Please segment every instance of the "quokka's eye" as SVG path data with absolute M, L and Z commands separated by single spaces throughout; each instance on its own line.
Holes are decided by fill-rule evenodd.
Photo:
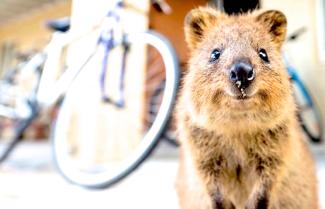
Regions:
M 260 51 L 258 52 L 259 56 L 263 61 L 268 62 L 269 62 L 269 59 L 265 49 L 262 48 L 258 50 Z
M 220 50 L 219 49 L 215 49 L 211 52 L 209 62 L 213 62 L 217 60 L 217 58 L 218 60 L 221 54 Z

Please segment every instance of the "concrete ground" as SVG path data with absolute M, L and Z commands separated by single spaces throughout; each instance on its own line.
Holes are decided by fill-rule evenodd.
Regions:
M 144 209 L 177 209 L 177 199 L 174 187 L 174 180 L 176 175 L 177 165 L 177 149 L 165 144 L 161 144 L 154 155 L 149 158 L 139 169 L 120 183 L 106 190 L 90 190 L 69 184 L 57 173 L 52 163 L 51 151 L 49 143 L 42 142 L 26 143 L 19 146 L 11 158 L 0 167 L 0 208 L 7 209 L 19 208 L 47 209 L 70 208 L 123 209 L 127 208 Z M 320 192 L 323 209 L 325 209 L 325 146 L 321 148 L 317 147 L 313 148 L 318 164 L 318 174 L 320 181 Z

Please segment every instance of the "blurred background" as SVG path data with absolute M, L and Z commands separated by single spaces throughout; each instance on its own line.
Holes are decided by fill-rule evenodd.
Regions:
M 174 145 L 176 141 L 161 140 L 147 160 L 133 173 L 105 190 L 88 189 L 71 183 L 60 176 L 53 159 L 53 145 L 51 141 L 53 134 L 53 123 L 57 117 L 61 100 L 55 104 L 42 109 L 36 118 L 19 137 L 22 141 L 0 166 L 0 200 L 3 208 L 55 208 L 67 206 L 86 208 L 90 207 L 103 208 L 178 208 L 174 182 L 176 176 L 178 155 L 178 147 Z M 325 0 L 232 0 L 217 0 L 213 1 L 199 0 L 167 0 L 168 6 L 156 9 L 157 5 L 152 6 L 150 0 L 127 0 L 128 8 L 123 15 L 127 16 L 125 23 L 128 32 L 136 32 L 151 29 L 164 35 L 176 50 L 181 71 L 185 71 L 188 52 L 184 39 L 183 27 L 184 17 L 189 10 L 202 5 L 213 4 L 229 13 L 235 12 L 240 8 L 278 9 L 284 12 L 288 19 L 288 34 L 303 31 L 296 40 L 288 42 L 284 46 L 289 62 L 293 65 L 308 88 L 320 110 L 320 117 L 325 118 L 325 42 Z M 34 55 L 43 50 L 53 36 L 54 30 L 49 28 L 50 21 L 68 17 L 70 24 L 69 33 L 85 34 L 88 29 L 94 27 L 107 13 L 110 4 L 108 0 L 0 0 L 0 78 L 5 77 L 9 70 L 27 61 Z M 155 90 L 150 90 L 138 98 L 131 96 L 139 93 L 128 90 L 142 88 L 151 82 L 160 84 L 166 79 L 163 74 L 164 67 L 160 57 L 154 49 L 150 48 L 141 54 L 130 51 L 131 56 L 136 58 L 128 58 L 128 66 L 139 66 L 140 69 L 126 70 L 132 74 L 125 76 L 128 81 L 136 78 L 142 81 L 126 87 L 125 94 L 130 96 L 132 105 L 128 105 L 125 115 L 108 114 L 111 110 L 101 106 L 90 106 L 96 116 L 96 127 L 87 114 L 82 115 L 87 109 L 78 109 L 81 104 L 86 104 L 93 93 L 86 90 L 94 84 L 87 81 L 88 73 L 74 88 L 81 91 L 72 97 L 74 102 L 70 109 L 74 111 L 65 128 L 67 138 L 93 137 L 98 147 L 107 147 L 95 153 L 104 152 L 95 158 L 103 161 L 111 157 L 105 153 L 115 153 L 114 157 L 127 156 L 126 148 L 115 148 L 112 144 L 131 143 L 125 139 L 137 138 L 141 140 L 145 127 L 149 122 L 144 122 L 145 112 L 150 112 L 151 99 L 155 94 Z M 98 37 L 98 33 L 88 35 L 68 46 L 65 65 L 74 66 L 87 57 Z M 325 209 L 325 143 L 309 143 L 317 160 L 321 204 Z M 13 137 L 16 131 L 13 120 L 4 119 L 0 121 L 0 136 L 5 139 Z M 22 88 L 30 88 L 32 78 L 27 76 L 22 79 Z M 91 155 L 87 149 L 94 145 L 82 141 L 82 152 Z M 107 60 L 120 65 L 118 57 L 122 52 L 118 52 Z M 100 65 L 95 61 L 87 65 L 87 69 L 101 69 Z M 110 134 L 114 129 L 122 129 L 118 136 Z M 110 137 L 115 137 L 114 143 L 105 141 Z M 161 138 L 173 138 L 173 136 L 162 136 Z M 107 125 L 109 121 L 113 121 L 114 125 Z M 156 72 L 153 76 L 148 72 Z M 82 98 L 83 93 L 89 95 Z M 88 131 L 93 126 L 93 132 Z

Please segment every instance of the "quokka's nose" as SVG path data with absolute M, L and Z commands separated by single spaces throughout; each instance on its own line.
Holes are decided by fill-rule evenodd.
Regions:
M 255 72 L 251 65 L 244 62 L 238 62 L 233 65 L 232 65 L 230 70 L 229 79 L 240 89 L 244 89 L 248 87 L 251 84 L 255 77 Z

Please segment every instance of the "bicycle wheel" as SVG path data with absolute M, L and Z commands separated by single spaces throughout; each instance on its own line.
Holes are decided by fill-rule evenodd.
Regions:
M 293 79 L 294 93 L 295 97 L 298 107 L 298 117 L 300 121 L 300 124 L 305 133 L 309 139 L 313 142 L 320 142 L 322 141 L 323 133 L 323 126 L 319 109 L 313 99 L 310 92 L 300 79 L 296 76 L 294 76 Z
M 164 68 L 163 79 L 167 79 L 162 101 L 153 123 L 149 127 L 146 121 L 149 100 L 146 79 L 136 75 L 138 69 L 131 69 L 127 65 L 125 80 L 125 89 L 126 95 L 125 108 L 119 108 L 103 100 L 101 96 L 99 81 L 100 68 L 86 68 L 81 71 L 69 88 L 59 110 L 53 133 L 53 153 L 59 171 L 69 182 L 89 188 L 105 188 L 121 180 L 138 167 L 150 154 L 156 145 L 172 110 L 178 84 L 178 61 L 174 50 L 168 40 L 159 34 L 149 31 L 149 32 L 127 35 L 126 40 L 131 52 L 127 59 L 140 59 L 130 54 L 140 54 L 143 50 L 156 51 L 163 60 Z M 146 83 L 142 93 L 133 93 L 132 86 L 128 86 L 128 82 L 137 76 L 138 82 Z M 134 112 L 141 113 L 135 117 Z M 124 127 L 125 122 L 131 126 Z M 94 60 L 95 64 L 102 60 Z M 110 70 L 110 66 L 108 66 L 108 77 Z

